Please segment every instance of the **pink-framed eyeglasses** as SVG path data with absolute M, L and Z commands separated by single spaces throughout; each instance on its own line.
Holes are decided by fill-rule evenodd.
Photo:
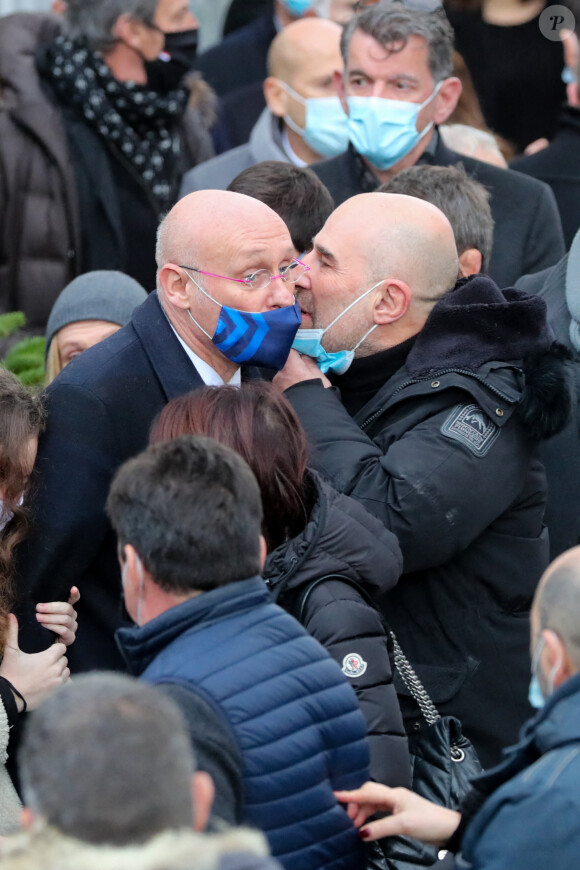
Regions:
M 295 284 L 303 274 L 304 275 L 311 268 L 297 259 L 292 259 L 289 265 L 280 270 L 280 273 L 275 275 L 270 271 L 266 269 L 260 269 L 242 279 L 233 278 L 208 272 L 192 266 L 180 265 L 180 268 L 196 272 L 211 277 L 219 278 L 240 283 L 252 290 L 258 290 L 266 288 L 270 282 L 278 278 L 282 279 L 286 284 Z

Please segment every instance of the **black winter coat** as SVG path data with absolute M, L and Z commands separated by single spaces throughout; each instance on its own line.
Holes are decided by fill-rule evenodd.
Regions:
M 320 381 L 308 381 L 290 388 L 286 394 L 301 419 L 312 446 L 312 464 L 341 491 L 353 496 L 397 535 L 404 558 L 404 575 L 387 597 L 388 617 L 401 645 L 442 713 L 458 715 L 486 766 L 494 762 L 528 716 L 529 656 L 528 613 L 535 587 L 548 562 L 548 537 L 542 523 L 546 496 L 544 471 L 536 456 L 535 441 L 554 433 L 564 424 L 570 409 L 569 386 L 560 360 L 549 351 L 553 335 L 546 325 L 544 300 L 513 290 L 499 291 L 489 278 L 475 277 L 461 283 L 434 307 L 403 366 L 353 418 L 347 414 L 336 389 L 324 389 Z M 420 724 L 410 701 L 402 711 Z
M 433 155 L 424 154 L 420 162 L 441 166 L 450 166 L 462 163 L 467 173 L 486 187 L 490 195 L 490 204 L 495 226 L 492 253 L 488 272 L 499 287 L 510 287 L 522 275 L 539 271 L 556 263 L 565 253 L 563 234 L 558 210 L 551 189 L 536 180 L 457 153 L 448 148 L 439 135 Z M 373 192 L 378 186 L 380 181 L 367 169 L 352 147 L 337 157 L 310 166 L 328 188 L 337 206 L 350 197 L 365 192 Z
M 117 269 L 132 275 L 150 290 L 155 282 L 154 238 L 160 212 L 140 180 L 98 133 L 71 108 L 58 103 L 36 68 L 43 50 L 60 34 L 61 24 L 55 15 L 18 13 L 0 18 L 0 311 L 23 310 L 30 329 L 43 330 L 55 299 L 66 284 L 81 272 L 97 269 Z M 173 131 L 180 146 L 180 159 L 174 182 L 176 193 L 182 173 L 213 154 L 209 131 L 212 98 L 204 84 L 192 81 L 190 104 Z
M 393 683 L 385 629 L 379 614 L 352 585 L 335 578 L 316 585 L 304 601 L 303 625 L 328 651 L 338 663 L 354 688 L 367 725 L 371 755 L 371 777 L 390 786 L 410 786 L 410 765 L 407 742 L 398 701 Z M 269 554 L 263 572 L 263 578 L 273 591 L 276 602 L 296 616 L 304 592 L 318 579 L 331 575 L 340 575 L 364 587 L 371 597 L 379 598 L 396 584 L 402 569 L 402 558 L 396 538 L 355 501 L 333 490 L 314 473 L 309 473 L 309 480 L 315 501 L 305 528 L 301 533 Z

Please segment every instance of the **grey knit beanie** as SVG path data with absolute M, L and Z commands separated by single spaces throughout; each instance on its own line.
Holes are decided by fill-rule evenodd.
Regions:
M 48 320 L 46 331 L 46 347 L 47 351 L 56 332 L 68 324 L 86 320 L 103 320 L 123 326 L 130 321 L 133 310 L 147 298 L 146 290 L 134 279 L 123 273 L 111 270 L 100 270 L 86 273 L 77 277 L 64 288 L 55 301 Z

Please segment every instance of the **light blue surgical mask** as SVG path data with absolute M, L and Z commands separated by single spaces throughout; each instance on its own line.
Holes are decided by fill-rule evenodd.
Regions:
M 348 97 L 349 116 L 347 122 L 350 141 L 358 152 L 369 160 L 372 165 L 381 171 L 389 169 L 403 158 L 426 136 L 433 126 L 432 121 L 419 133 L 416 126 L 419 112 L 434 99 L 441 86 L 441 81 L 429 97 L 421 104 L 378 97 Z
M 280 82 L 285 91 L 292 97 L 306 107 L 305 127 L 301 128 L 286 114 L 284 120 L 288 127 L 302 137 L 312 150 L 324 157 L 329 158 L 342 154 L 347 148 L 349 140 L 347 121 L 347 117 L 338 97 L 328 97 L 304 98 L 284 82 Z
M 298 18 L 302 17 L 312 4 L 312 0 L 282 0 L 282 4 L 288 11 L 292 15 Z
M 356 304 L 384 282 L 384 278 L 366 291 L 349 305 L 324 329 L 299 329 L 291 347 L 301 354 L 311 357 L 316 361 L 322 373 L 333 372 L 339 375 L 344 374 L 352 363 L 356 350 L 379 324 L 374 324 L 363 336 L 353 349 L 334 352 L 327 352 L 322 345 L 322 338 L 327 331 Z

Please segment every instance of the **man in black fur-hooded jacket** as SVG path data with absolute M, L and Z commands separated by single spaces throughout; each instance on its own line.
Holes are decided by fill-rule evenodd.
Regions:
M 497 760 L 501 747 L 513 740 L 530 711 L 527 701 L 529 680 L 528 615 L 535 586 L 548 562 L 548 539 L 542 523 L 546 494 L 544 470 L 536 456 L 536 442 L 558 432 L 569 416 L 570 396 L 564 349 L 554 343 L 542 299 L 514 290 L 500 290 L 488 277 L 476 276 L 457 283 L 458 261 L 452 229 L 443 214 L 431 204 L 402 195 L 371 193 L 351 198 L 331 215 L 304 261 L 310 268 L 296 289 L 305 328 L 319 333 L 301 332 L 284 370 L 275 378 L 299 415 L 312 444 L 312 464 L 340 490 L 356 498 L 398 536 L 404 559 L 403 577 L 389 594 L 386 612 L 399 641 L 441 713 L 459 717 L 486 767 Z M 410 729 L 423 721 L 411 699 L 403 699 L 403 711 Z

